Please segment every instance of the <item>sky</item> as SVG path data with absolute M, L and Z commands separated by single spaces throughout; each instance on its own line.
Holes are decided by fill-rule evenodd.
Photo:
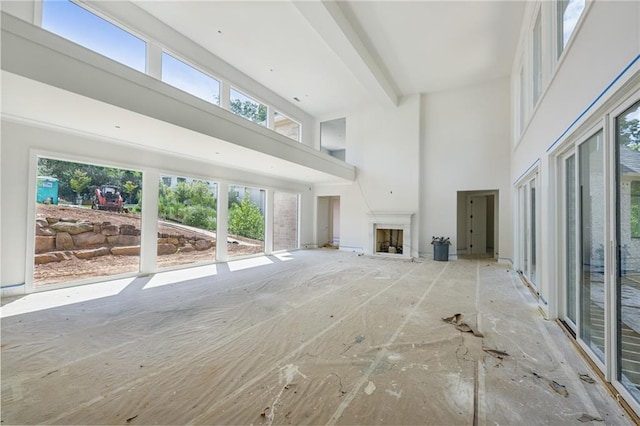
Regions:
M 579 19 L 584 9 L 585 5 L 585 0 L 569 0 L 568 4 L 565 10 L 563 17 L 563 46 L 566 46 L 567 43 L 576 26 Z
M 103 19 L 68 1 L 44 0 L 43 5 L 43 17 L 42 26 L 46 29 L 99 53 L 142 72 L 146 72 L 146 43 L 142 40 Z M 69 25 L 70 21 L 74 25 Z

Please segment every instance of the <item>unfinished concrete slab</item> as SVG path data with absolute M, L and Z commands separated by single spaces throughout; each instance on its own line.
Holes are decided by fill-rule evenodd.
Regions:
M 251 265 L 216 265 L 103 284 L 112 289 L 96 300 L 85 297 L 64 305 L 65 293 L 71 301 L 79 289 L 58 290 L 4 301 L 2 327 L 2 424 L 464 424 L 583 424 L 583 420 L 598 419 L 608 424 L 625 425 L 633 423 L 556 324 L 541 317 L 531 293 L 508 267 L 486 259 L 439 262 L 424 259 L 404 260 L 327 250 L 308 250 L 285 256 L 269 256 Z M 42 300 L 56 300 L 57 308 L 29 308 Z M 442 320 L 461 313 L 457 320 Z

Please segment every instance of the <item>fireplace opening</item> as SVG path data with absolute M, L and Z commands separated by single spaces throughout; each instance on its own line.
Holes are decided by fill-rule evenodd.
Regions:
M 403 254 L 403 229 L 394 229 L 376 228 L 376 241 L 375 245 L 377 253 Z

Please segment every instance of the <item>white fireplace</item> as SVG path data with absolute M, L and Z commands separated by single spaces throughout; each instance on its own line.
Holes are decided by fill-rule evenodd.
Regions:
M 399 212 L 372 212 L 368 214 L 368 241 L 367 254 L 410 258 L 412 245 L 411 241 L 413 213 Z

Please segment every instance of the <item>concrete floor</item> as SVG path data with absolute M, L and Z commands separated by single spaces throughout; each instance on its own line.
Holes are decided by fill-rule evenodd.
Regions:
M 633 424 L 556 324 L 542 318 L 531 295 L 513 271 L 488 259 L 442 262 L 420 259 L 414 262 L 383 257 L 372 257 L 326 249 L 295 252 L 291 255 L 240 261 L 38 294 L 2 301 L 2 424 L 395 424 L 446 425 L 525 424 L 582 425 L 586 415 L 614 425 Z M 482 337 L 461 330 L 441 319 L 459 313 Z M 595 383 L 581 381 L 580 375 L 589 375 Z

